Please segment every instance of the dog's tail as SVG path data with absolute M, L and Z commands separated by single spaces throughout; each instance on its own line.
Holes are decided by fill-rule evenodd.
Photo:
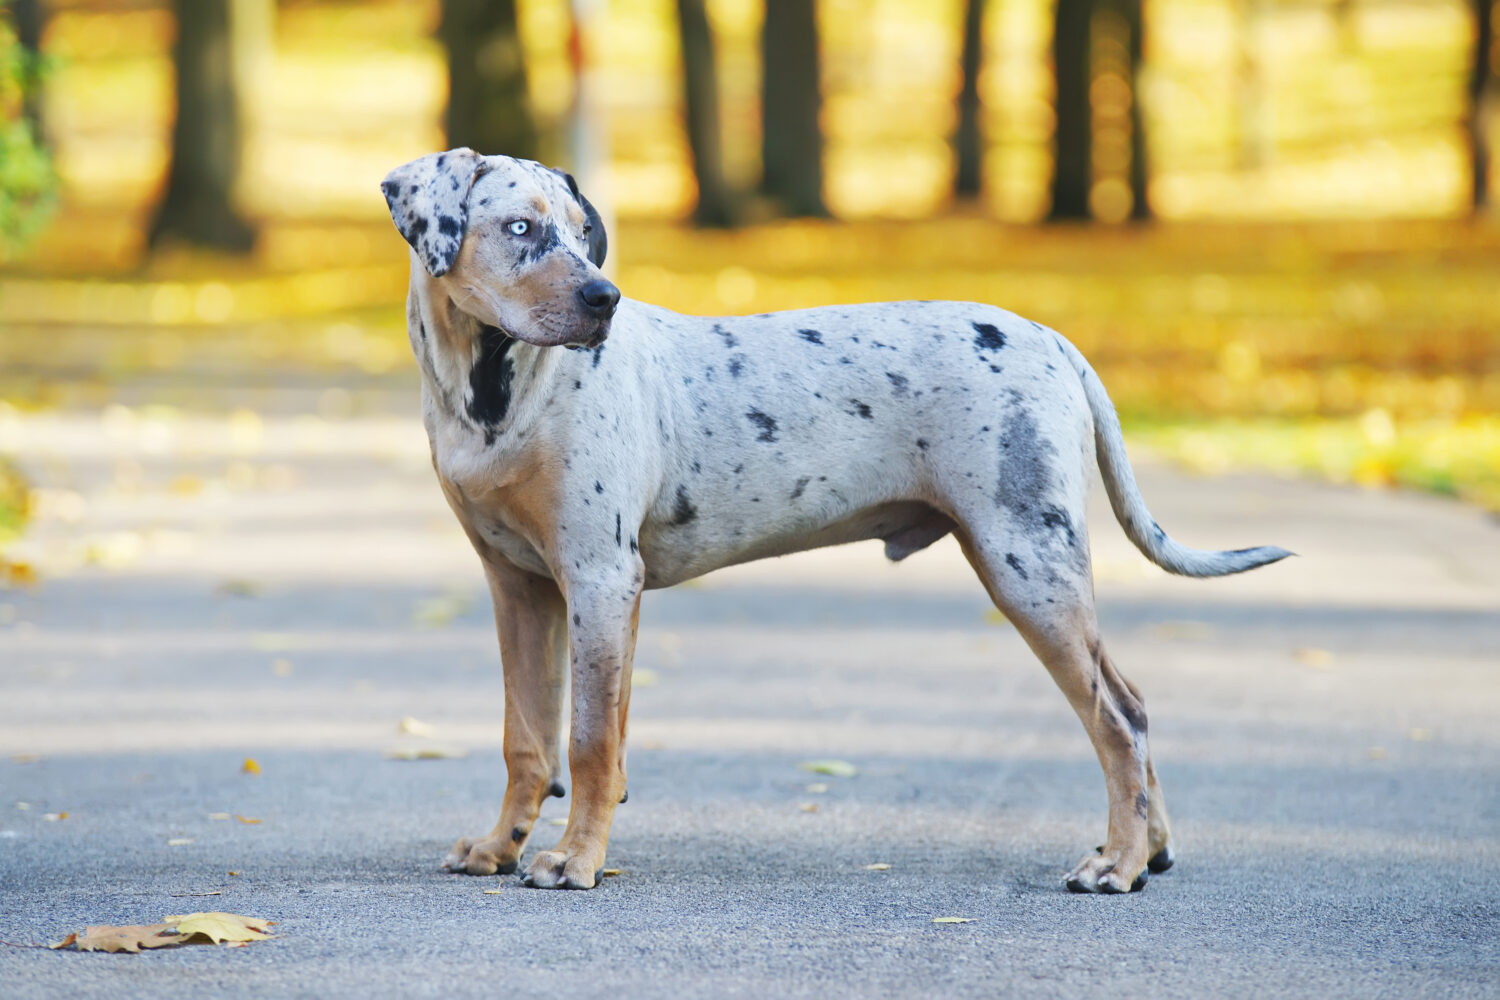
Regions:
M 1230 551 L 1206 551 L 1185 546 L 1170 538 L 1153 519 L 1140 492 L 1127 456 L 1115 408 L 1102 383 L 1083 355 L 1065 338 L 1058 335 L 1057 341 L 1079 375 L 1093 417 L 1098 464 L 1113 511 L 1127 536 L 1148 559 L 1169 572 L 1192 577 L 1211 577 L 1239 573 L 1281 560 L 1294 553 L 1276 546 L 1262 546 Z

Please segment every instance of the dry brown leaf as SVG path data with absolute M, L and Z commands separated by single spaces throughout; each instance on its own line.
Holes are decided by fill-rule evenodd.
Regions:
M 113 926 L 104 925 L 87 927 L 81 934 L 72 934 L 51 947 L 55 949 L 71 947 L 79 951 L 93 951 L 138 953 L 144 948 L 159 948 L 182 944 L 187 936 L 174 931 L 170 923 L 153 925 Z

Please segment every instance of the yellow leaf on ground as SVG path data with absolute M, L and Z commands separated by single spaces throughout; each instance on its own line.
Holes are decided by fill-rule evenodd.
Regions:
M 980 918 L 958 917 L 950 917 L 940 917 L 932 918 L 932 923 L 943 924 L 959 924 L 964 923 L 975 922 Z
M 44 814 L 44 819 L 48 821 L 58 821 L 65 820 L 69 817 L 69 813 L 65 811 Z
M 503 890 L 499 889 L 490 889 L 486 890 L 483 890 L 483 894 L 501 894 Z
M 262 773 L 261 767 L 255 759 L 246 757 L 242 765 L 242 773 L 258 775 Z
M 607 878 L 616 877 L 625 873 L 626 870 L 614 868 L 605 868 L 600 871 L 600 877 Z
M 798 766 L 805 771 L 839 777 L 852 777 L 858 773 L 858 769 L 852 764 L 845 761 L 833 759 L 822 759 L 801 762 Z
M 398 722 L 398 732 L 424 738 L 431 737 L 434 733 L 433 726 L 410 716 L 405 716 Z
M 234 817 L 240 823 L 248 825 L 254 825 L 262 823 L 262 820 L 258 818 L 251 818 L 236 814 Z
M 806 813 L 816 813 L 820 807 L 815 803 L 799 803 L 799 809 Z
M 230 814 L 226 812 L 218 812 L 216 813 L 211 813 L 207 816 L 210 820 L 219 821 L 224 821 L 231 818 Z
M 201 934 L 214 943 L 229 941 L 248 941 L 263 940 L 271 936 L 266 930 L 273 923 L 263 919 L 222 912 L 203 912 L 179 916 L 168 916 L 165 921 L 175 926 L 176 932 L 186 938 Z
M 189 845 L 195 842 L 193 838 L 179 837 L 181 838 L 170 838 L 167 842 L 168 846 L 182 846 Z
M 1301 664 L 1313 669 L 1331 669 L 1334 663 L 1335 658 L 1333 653 L 1325 649 L 1314 647 L 1301 647 L 1293 651 L 1294 658 Z
M 893 867 L 887 863 L 873 863 L 864 866 L 865 870 L 874 871 L 887 871 Z
M 400 746 L 392 748 L 385 753 L 386 759 L 399 760 L 422 760 L 458 758 L 467 757 L 467 751 L 457 747 L 434 744 L 425 745 Z

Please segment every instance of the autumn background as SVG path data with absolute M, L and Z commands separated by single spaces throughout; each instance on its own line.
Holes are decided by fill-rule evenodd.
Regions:
M 97 410 L 106 434 L 179 423 L 195 411 L 227 412 L 246 436 L 269 405 L 338 417 L 415 390 L 401 313 L 407 259 L 376 190 L 386 169 L 451 144 L 534 157 L 571 169 L 611 220 L 612 273 L 627 295 L 695 313 L 736 313 L 870 299 L 955 298 L 997 303 L 1061 329 L 1096 363 L 1122 411 L 1131 437 L 1203 472 L 1245 467 L 1434 490 L 1500 509 L 1500 230 L 1487 210 L 1492 171 L 1486 150 L 1496 52 L 1489 0 L 772 0 L 323 1 L 309 0 L 11 0 L 1 35 L 0 227 L 6 244 L 0 298 L 0 457 L 31 412 L 61 407 Z M 13 534 L 37 499 L 6 465 L 0 529 Z M 179 492 L 235 482 L 234 469 L 174 481 Z M 321 378 L 358 371 L 360 380 L 320 389 Z

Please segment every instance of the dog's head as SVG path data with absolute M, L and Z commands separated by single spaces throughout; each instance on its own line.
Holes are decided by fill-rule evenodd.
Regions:
M 540 346 L 596 346 L 606 338 L 620 293 L 600 272 L 608 240 L 598 214 L 568 174 L 531 161 L 501 156 L 484 156 L 462 148 L 422 157 L 393 170 L 381 183 L 393 220 L 425 270 L 464 312 L 521 340 Z

